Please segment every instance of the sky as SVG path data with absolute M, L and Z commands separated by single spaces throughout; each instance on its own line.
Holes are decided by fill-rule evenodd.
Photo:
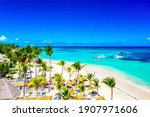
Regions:
M 150 0 L 0 0 L 0 43 L 12 43 L 20 45 L 45 45 L 49 44 L 54 45 L 90 45 L 94 46 L 109 45 L 126 45 L 143 45 L 150 46 Z

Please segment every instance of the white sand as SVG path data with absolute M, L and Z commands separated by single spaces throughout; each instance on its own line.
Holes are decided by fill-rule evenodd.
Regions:
M 128 76 L 127 75 L 120 72 L 116 70 L 103 67 L 92 66 L 90 65 L 88 66 L 87 67 L 87 68 L 90 72 L 90 70 L 96 72 L 98 78 L 100 76 L 104 77 L 99 79 L 102 80 L 104 78 L 109 76 L 110 77 L 114 77 L 116 80 L 116 87 L 114 89 L 114 99 L 117 100 L 127 100 L 125 99 L 129 100 L 133 99 L 133 100 L 135 99 L 146 100 L 150 99 L 150 88 L 149 90 L 143 87 L 139 86 L 136 84 L 132 82 L 125 78 L 130 77 Z M 101 94 L 107 98 L 105 99 L 110 99 L 110 96 L 107 95 L 111 95 L 105 92 L 110 92 L 109 86 L 108 88 L 105 84 L 101 84 Z
M 116 100 L 133 100 L 137 99 L 144 100 L 149 100 L 150 98 L 150 90 L 143 87 L 139 86 L 136 84 L 132 82 L 125 78 L 130 77 L 125 74 L 123 74 L 123 73 L 113 69 L 101 66 L 87 65 L 81 70 L 80 74 L 86 75 L 88 73 L 95 73 L 95 77 L 100 79 L 98 80 L 102 81 L 105 77 L 109 76 L 110 77 L 114 77 L 116 80 L 116 87 L 114 89 L 114 95 L 113 99 Z M 101 82 L 101 87 L 99 89 L 99 93 L 100 95 L 105 97 L 108 100 L 110 100 L 110 88 L 104 84 L 102 83 Z M 61 73 L 61 66 L 57 65 L 58 61 L 52 61 L 52 65 L 53 67 L 52 72 L 52 76 L 57 73 Z M 64 70 L 63 74 L 63 78 L 66 78 L 64 79 L 69 80 L 69 74 Z M 71 62 L 67 62 L 65 65 L 65 69 L 66 68 L 72 64 Z M 58 91 L 51 91 L 49 95 L 52 95 Z M 73 73 L 71 78 L 74 79 L 75 77 L 75 73 Z M 49 81 L 49 72 L 47 72 L 47 78 Z M 47 60 L 43 60 L 47 62 L 47 65 L 49 65 L 49 61 Z M 31 68 L 33 69 L 31 70 L 35 72 L 35 68 Z M 34 77 L 34 72 L 32 76 Z

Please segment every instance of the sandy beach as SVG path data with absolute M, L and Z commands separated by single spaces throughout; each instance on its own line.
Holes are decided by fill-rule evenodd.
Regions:
M 126 78 L 131 77 L 118 71 L 113 69 L 108 69 L 104 67 L 98 66 L 92 66 L 88 65 L 87 68 L 90 72 L 90 69 L 92 72 L 92 70 L 97 73 L 97 76 L 102 76 L 101 78 L 99 77 L 100 81 L 101 80 L 106 77 L 108 76 L 113 77 L 116 79 L 116 87 L 114 89 L 114 99 L 117 100 L 123 99 L 124 100 L 133 100 L 131 99 L 136 100 L 134 99 L 141 100 L 149 100 L 150 98 L 150 90 L 144 87 L 140 86 L 139 86 L 133 82 L 130 81 Z M 106 96 L 107 99 L 109 99 L 108 95 L 110 94 L 106 93 L 107 92 L 111 91 L 110 90 L 105 84 L 101 84 L 100 93 L 105 96 Z
M 81 71 L 80 73 L 84 75 L 86 75 L 88 73 L 95 73 L 95 77 L 99 79 L 101 82 L 106 76 L 113 77 L 116 79 L 116 87 L 114 89 L 114 100 L 149 100 L 150 98 L 150 90 L 147 89 L 143 87 L 141 87 L 134 83 L 128 80 L 127 77 L 130 77 L 118 71 L 113 69 L 101 66 L 96 66 L 87 64 Z M 110 100 L 110 88 L 104 84 L 102 83 L 100 83 L 101 87 L 99 89 L 99 93 L 100 95 L 105 97 L 107 99 L 105 100 Z M 52 61 L 53 70 L 52 71 L 52 75 L 56 74 L 57 73 L 61 73 L 61 66 L 57 65 L 58 61 Z M 69 75 L 64 69 L 63 78 L 66 78 L 64 79 L 69 80 Z M 71 65 L 73 63 L 69 62 L 66 62 L 65 67 L 65 68 Z M 47 72 L 47 78 L 49 81 L 49 72 Z M 75 74 L 72 74 L 72 79 L 76 78 L 75 77 Z M 49 63 L 49 61 L 47 60 L 43 60 L 47 62 L 47 66 Z

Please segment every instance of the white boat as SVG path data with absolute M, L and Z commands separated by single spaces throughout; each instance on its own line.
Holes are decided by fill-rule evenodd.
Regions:
M 123 56 L 115 55 L 114 58 L 123 58 Z
M 102 55 L 100 55 L 95 58 L 99 59 L 104 58 L 106 56 Z

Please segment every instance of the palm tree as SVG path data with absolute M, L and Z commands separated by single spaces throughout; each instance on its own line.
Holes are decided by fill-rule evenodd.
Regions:
M 63 86 L 62 83 L 59 82 L 55 84 L 56 87 L 59 92 L 59 94 Z
M 79 73 L 81 70 L 85 65 L 81 65 L 80 62 L 76 62 L 71 65 L 77 72 L 76 82 L 76 84 L 79 76 Z
M 23 56 L 23 52 L 22 49 L 17 49 L 19 50 L 15 51 L 16 59 L 19 65 L 18 64 L 19 68 L 19 71 L 18 69 L 19 73 L 19 78 L 21 78 L 21 62 L 25 62 L 21 60 L 23 59 L 21 58 L 25 57 Z
M 57 91 L 58 89 L 60 94 L 60 91 L 63 85 L 63 80 L 62 75 L 57 73 L 58 74 L 55 74 L 54 80 L 56 83 Z
M 51 61 L 51 57 L 53 53 L 53 47 L 49 45 L 45 47 L 45 50 L 47 54 L 50 58 L 50 80 L 51 78 L 51 68 L 52 70 Z
M 109 77 L 105 78 L 102 82 L 104 83 L 111 88 L 111 100 L 113 100 L 113 88 L 115 87 L 116 83 L 115 79 L 112 77 Z
M 28 46 L 25 47 L 24 50 L 26 52 L 27 56 L 26 61 L 28 61 L 29 65 L 30 75 L 32 79 L 31 68 L 31 62 L 35 57 L 35 55 L 33 47 L 32 47 L 28 45 Z
M 0 72 L 3 76 L 3 77 L 7 76 L 5 75 L 8 74 L 10 70 L 11 65 L 9 64 L 11 63 L 3 62 L 5 63 L 0 63 Z
M 72 69 L 71 67 L 67 67 L 66 71 L 69 73 L 69 80 L 71 81 Z
M 29 90 L 31 88 L 35 88 L 36 92 L 36 96 L 38 97 L 38 89 L 44 85 L 46 83 L 47 84 L 48 83 L 47 80 L 46 80 L 42 77 L 35 77 L 37 78 L 33 78 L 29 83 L 28 86 Z
M 76 62 L 72 64 L 71 67 L 73 67 L 76 71 L 76 75 L 75 84 L 76 86 L 78 81 L 79 75 L 79 73 L 81 70 L 85 65 L 81 65 L 80 62 Z M 77 85 L 75 88 L 76 90 Z M 77 93 L 76 94 L 77 96 Z
M 84 77 L 83 76 L 83 75 L 79 75 L 79 76 L 78 80 L 79 78 L 79 83 L 85 84 L 84 83 L 88 80 Z
M 16 58 L 20 60 L 18 61 L 19 63 L 19 78 L 23 77 L 25 79 L 26 74 L 29 67 L 27 65 L 28 61 L 29 57 L 28 59 L 28 54 L 26 53 L 25 48 L 23 48 L 19 50 L 19 52 L 17 56 L 19 56 Z M 23 71 L 23 69 L 24 69 L 24 70 Z M 27 70 L 26 71 L 26 69 L 27 69 Z
M 62 82 L 63 78 L 62 79 L 62 75 L 57 73 L 57 75 L 56 73 L 53 80 L 57 83 L 58 82 Z
M 42 48 L 41 50 L 38 46 L 33 46 L 33 49 L 35 57 L 34 63 L 35 69 L 35 77 L 37 77 L 37 68 L 36 63 L 38 62 L 39 56 L 42 52 Z
M 46 72 L 48 69 L 48 68 L 45 62 L 42 62 L 41 64 L 42 70 L 42 74 L 46 80 Z
M 10 49 L 6 50 L 7 53 L 5 53 L 8 59 L 11 60 L 9 62 L 10 63 L 9 65 L 10 65 L 10 68 L 12 67 L 12 65 L 17 63 L 17 58 L 15 54 L 12 50 L 9 50 Z M 9 72 L 11 72 L 11 68 Z M 12 78 L 12 74 L 11 74 L 11 78 Z M 8 50 L 9 50 L 9 51 Z
M 11 50 L 9 50 L 6 54 L 7 57 L 10 61 L 10 63 L 15 64 L 16 64 L 17 61 L 16 60 L 17 58 L 15 53 Z
M 73 91 L 74 90 L 69 90 L 68 88 L 64 87 L 61 88 L 61 93 L 60 91 L 59 96 L 60 94 L 64 101 L 65 100 L 69 100 Z
M 48 71 L 48 66 L 47 68 L 46 62 L 42 61 L 41 62 L 40 66 L 42 67 L 42 75 L 44 78 L 46 82 L 46 71 Z M 45 87 L 45 82 L 44 85 Z
M 29 67 L 25 64 L 22 64 L 22 69 L 24 78 L 24 82 L 23 95 L 24 99 L 25 97 L 25 92 L 26 80 L 26 75 L 28 68 Z
M 62 73 L 61 73 L 63 77 L 63 71 L 65 63 L 66 62 L 62 60 L 57 63 L 58 65 L 62 66 Z
M 37 59 L 37 64 L 38 64 L 42 67 L 43 60 L 40 58 Z M 40 71 L 39 69 L 37 74 L 39 77 L 39 71 Z
M 91 86 L 91 82 L 93 79 L 95 74 L 89 73 L 84 77 L 89 81 L 90 86 Z
M 77 86 L 79 89 L 83 94 L 84 97 L 85 95 L 84 91 L 85 93 L 85 88 L 84 84 L 78 84 Z
M 100 84 L 99 86 L 99 80 L 98 79 L 94 79 L 93 82 L 94 82 L 93 85 L 94 85 L 96 89 L 98 94 L 100 93 L 98 93 L 99 91 Z

